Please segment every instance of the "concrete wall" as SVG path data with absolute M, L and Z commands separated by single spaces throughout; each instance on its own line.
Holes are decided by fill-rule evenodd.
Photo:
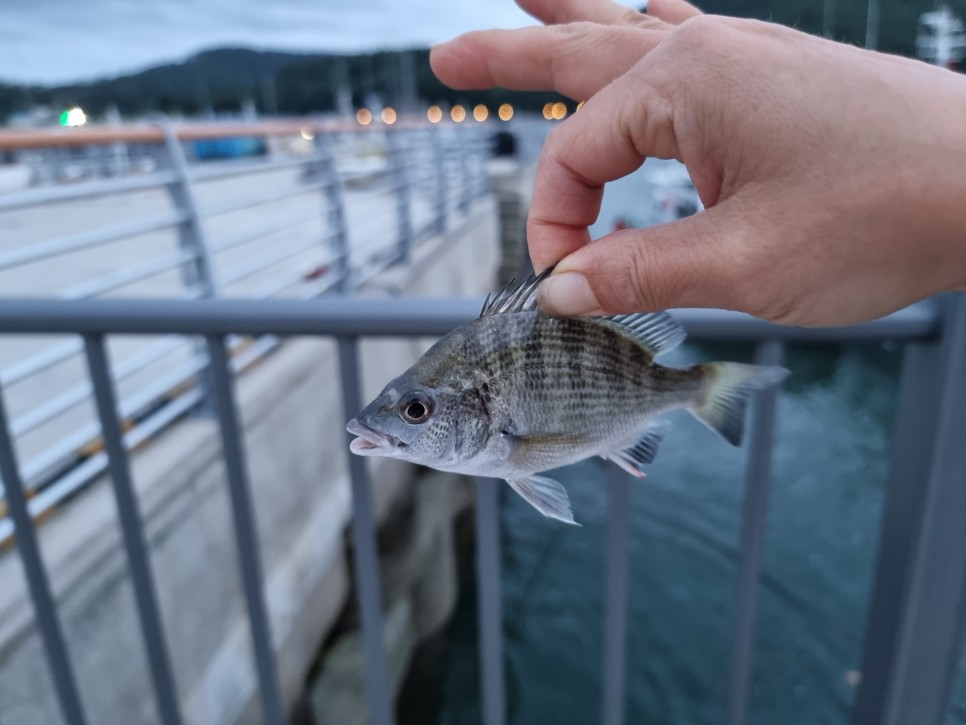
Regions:
M 309 665 L 345 605 L 350 586 L 344 536 L 350 506 L 344 425 L 334 342 L 296 338 L 239 379 L 238 392 L 266 581 L 266 597 L 286 706 L 301 695 Z M 166 633 L 186 721 L 206 725 L 261 721 L 217 430 L 212 419 L 194 418 L 177 424 L 132 458 L 133 473 L 147 532 Z M 99 725 L 158 722 L 111 491 L 102 480 L 40 528 L 41 542 L 89 720 Z M 382 274 L 368 285 L 367 294 L 453 295 L 485 293 L 493 288 L 499 262 L 499 223 L 493 197 L 483 199 L 445 235 L 421 244 L 411 265 Z M 9 552 L 0 557 L 0 723 L 58 723 L 60 716 L 25 591 L 18 556 Z M 419 356 L 431 340 L 368 340 L 361 345 L 365 394 L 368 399 Z M 372 470 L 377 511 L 381 521 L 405 489 L 413 468 L 391 461 L 374 461 Z M 412 628 L 413 611 L 391 616 Z M 469 500 L 457 497 L 452 510 Z
M 492 161 L 490 167 L 491 188 L 498 201 L 500 223 L 501 257 L 498 275 L 501 286 L 513 277 L 520 279 L 529 268 L 530 262 L 527 252 L 526 222 L 531 199 L 536 169 L 535 165 L 522 165 L 514 160 L 505 158 Z

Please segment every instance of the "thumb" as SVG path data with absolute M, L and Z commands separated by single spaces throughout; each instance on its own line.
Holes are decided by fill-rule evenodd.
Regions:
M 680 220 L 652 228 L 623 230 L 608 235 L 573 252 L 557 264 L 552 275 L 540 286 L 538 300 L 540 308 L 554 316 L 595 315 L 653 311 L 682 307 L 707 307 L 737 309 L 743 307 L 739 292 L 743 288 L 737 242 L 744 235 L 729 222 L 728 202 Z

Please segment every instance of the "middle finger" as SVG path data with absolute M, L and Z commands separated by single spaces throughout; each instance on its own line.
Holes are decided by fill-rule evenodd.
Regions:
M 671 26 L 659 19 L 634 9 L 609 0 L 517 0 L 517 4 L 527 13 L 549 25 L 583 21 L 588 21 L 608 25 L 618 25 L 663 30 L 669 30 Z

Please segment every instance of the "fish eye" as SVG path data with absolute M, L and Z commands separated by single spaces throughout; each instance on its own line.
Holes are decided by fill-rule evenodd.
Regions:
M 432 413 L 432 401 L 429 396 L 420 391 L 415 391 L 403 397 L 398 408 L 401 418 L 408 423 L 418 424 L 426 422 Z

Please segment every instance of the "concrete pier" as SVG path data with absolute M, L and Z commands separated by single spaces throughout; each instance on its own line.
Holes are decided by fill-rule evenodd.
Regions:
M 301 696 L 310 664 L 350 601 L 351 584 L 344 535 L 350 506 L 346 466 L 347 449 L 334 343 L 326 339 L 292 339 L 238 380 L 238 396 L 266 581 L 265 595 L 285 702 L 289 709 Z M 234 548 L 219 440 L 214 421 L 199 416 L 178 423 L 132 457 L 132 471 L 145 524 L 167 638 L 186 722 L 213 725 L 260 722 L 257 687 Z M 39 528 L 41 543 L 89 719 L 96 723 L 158 722 L 111 492 L 103 479 Z M 482 294 L 494 288 L 500 262 L 500 213 L 492 194 L 476 200 L 464 216 L 452 218 L 448 233 L 423 241 L 406 267 L 393 267 L 366 283 L 363 295 L 417 294 L 422 295 Z M 0 723 L 53 723 L 59 718 L 17 557 L 7 551 L 0 562 Z M 391 551 L 382 563 L 390 625 L 414 641 L 437 628 L 448 614 L 454 590 L 428 585 L 423 569 L 439 565 L 424 555 L 428 541 L 418 537 L 403 548 L 411 552 L 406 567 Z M 415 469 L 403 463 L 372 460 L 373 493 L 380 522 L 402 500 L 416 501 L 412 515 L 434 547 L 447 546 L 447 521 L 471 499 L 468 481 L 444 501 L 411 488 Z M 372 397 L 386 381 L 412 363 L 432 341 L 407 339 L 362 342 L 364 396 Z M 405 670 L 405 655 L 395 665 Z

